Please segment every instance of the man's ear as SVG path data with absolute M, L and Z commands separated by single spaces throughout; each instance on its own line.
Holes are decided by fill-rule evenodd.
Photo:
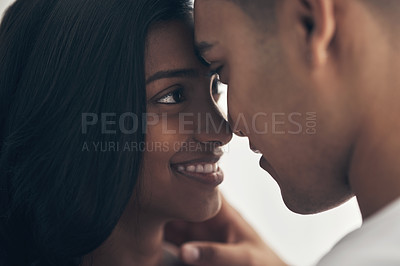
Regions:
M 303 6 L 305 13 L 302 12 L 302 21 L 304 29 L 307 31 L 307 44 L 309 48 L 310 55 L 313 66 L 320 66 L 326 63 L 329 53 L 329 47 L 335 35 L 336 27 L 336 22 L 334 6 L 334 0 L 299 0 Z

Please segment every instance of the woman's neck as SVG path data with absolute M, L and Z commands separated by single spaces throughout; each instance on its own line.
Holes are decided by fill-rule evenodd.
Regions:
M 144 214 L 141 214 L 139 220 L 133 220 L 128 218 L 130 217 L 123 216 L 110 236 L 101 246 L 91 253 L 85 256 L 83 266 L 108 266 L 110 265 L 121 266 L 146 265 L 151 266 L 160 266 L 163 258 L 163 230 L 164 222 L 153 217 L 148 217 Z

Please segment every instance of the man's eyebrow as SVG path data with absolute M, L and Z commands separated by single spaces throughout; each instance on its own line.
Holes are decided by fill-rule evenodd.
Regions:
M 146 85 L 157 80 L 170 78 L 185 77 L 195 77 L 199 76 L 199 74 L 198 70 L 192 69 L 177 69 L 175 70 L 171 70 L 161 71 L 157 72 L 151 76 L 146 80 Z
M 196 43 L 195 48 L 196 46 L 196 50 L 200 56 L 203 56 L 204 52 L 205 53 L 213 48 L 215 44 L 213 44 L 206 42 L 198 42 L 200 43 Z

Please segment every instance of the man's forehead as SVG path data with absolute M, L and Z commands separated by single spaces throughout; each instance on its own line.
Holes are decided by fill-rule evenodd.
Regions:
M 224 0 L 196 0 L 195 3 L 194 11 L 195 29 L 199 35 L 201 35 L 219 31 L 223 27 L 224 23 L 229 15 L 229 8 L 225 5 L 226 1 Z
M 216 15 L 219 13 L 220 13 L 224 10 L 215 10 L 220 4 L 221 6 L 221 1 L 219 0 L 209 1 L 211 0 L 196 0 L 194 4 L 194 8 L 195 20 L 197 16 L 198 17 L 208 17 Z
M 219 7 L 223 7 L 233 5 L 237 7 L 240 7 L 237 5 L 237 1 L 233 0 L 195 0 L 194 3 L 195 8 L 198 7 L 202 8 L 206 7 L 210 7 L 214 6 L 214 7 L 218 6 Z M 252 1 L 254 0 L 250 0 Z M 219 11 L 221 11 L 220 9 Z
M 211 50 L 222 46 L 227 45 L 226 40 L 231 39 L 235 39 L 236 31 L 239 27 L 246 27 L 246 31 L 248 26 L 247 22 L 249 18 L 232 0 L 195 0 L 195 39 L 197 50 L 200 55 L 204 55 Z
M 218 35 L 221 25 L 221 12 L 215 7 L 215 3 L 209 0 L 196 0 L 195 5 L 194 13 L 195 27 L 195 34 L 196 42 L 199 44 L 206 41 L 210 43 L 213 40 L 209 40 L 215 35 Z M 206 48 L 206 45 L 202 44 L 203 45 L 199 45 L 199 48 Z

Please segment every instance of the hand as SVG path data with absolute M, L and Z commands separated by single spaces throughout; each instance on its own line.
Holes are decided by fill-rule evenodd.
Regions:
M 221 266 L 225 265 L 230 266 L 274 265 L 286 265 L 259 236 L 254 230 L 224 198 L 222 208 L 218 215 L 212 219 L 202 223 L 174 222 L 167 225 L 165 231 L 165 237 L 167 241 L 171 242 L 180 247 L 180 256 L 183 262 L 191 265 L 208 266 Z

